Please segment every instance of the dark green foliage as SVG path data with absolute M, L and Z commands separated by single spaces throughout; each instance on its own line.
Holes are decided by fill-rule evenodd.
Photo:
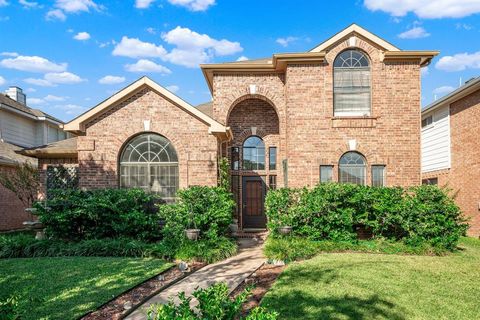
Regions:
M 265 243 L 264 252 L 267 258 L 275 260 L 281 260 L 286 262 L 307 259 L 312 257 L 319 253 L 326 252 L 359 252 L 372 253 L 395 254 L 422 255 L 445 255 L 446 249 L 434 247 L 424 242 L 414 246 L 405 243 L 401 241 L 377 239 L 373 240 L 343 241 L 328 240 L 316 241 L 310 240 L 306 238 L 292 236 L 294 237 L 269 237 Z
M 148 204 L 156 200 L 155 196 L 147 193 L 140 189 L 107 189 L 87 191 L 67 189 L 51 191 L 49 201 L 35 204 L 39 218 L 46 228 L 47 235 L 56 239 L 73 240 L 112 238 L 123 237 L 146 241 L 153 241 L 160 238 L 159 218 L 156 212 L 149 209 Z
M 194 186 L 187 189 L 177 191 L 177 202 L 174 204 L 159 205 L 159 215 L 165 221 L 165 225 L 162 231 L 163 236 L 166 242 L 173 247 L 180 245 L 185 239 L 185 229 L 193 228 L 200 230 L 200 238 L 213 240 L 222 235 L 225 235 L 232 220 L 232 211 L 235 204 L 230 193 L 221 187 Z
M 149 320 L 193 320 L 198 319 L 221 320 L 229 320 L 240 319 L 241 308 L 251 290 L 246 290 L 235 298 L 230 298 L 228 286 L 224 283 L 217 283 L 205 289 L 198 289 L 192 294 L 198 301 L 197 312 L 190 307 L 191 297 L 187 298 L 183 292 L 178 295 L 180 302 L 177 306 L 173 301 L 163 305 L 152 305 L 149 310 L 147 316 Z M 277 320 L 277 314 L 272 312 L 268 312 L 263 308 L 255 308 L 245 320 Z
M 467 226 L 461 215 L 460 211 L 446 190 L 433 186 L 422 186 L 405 189 L 398 187 L 373 187 L 344 184 L 327 183 L 318 185 L 312 189 L 282 189 L 268 192 L 266 200 L 267 217 L 269 221 L 268 226 L 273 236 L 277 235 L 277 229 L 283 225 L 290 224 L 293 228 L 293 234 L 313 240 L 353 241 L 357 239 L 356 227 L 361 226 L 369 230 L 375 238 L 382 238 L 396 240 L 401 240 L 410 245 L 420 246 L 424 243 L 443 249 L 453 250 L 460 236 L 465 233 Z
M 160 258 L 173 257 L 166 247 L 161 243 L 146 243 L 136 240 L 122 238 L 116 239 L 93 239 L 76 242 L 69 242 L 61 240 L 54 240 L 50 239 L 40 240 L 36 240 L 32 235 L 21 234 L 17 235 L 10 235 L 0 236 L 0 258 L 17 258 L 40 257 L 82 256 L 139 257 L 155 257 Z
M 214 240 L 206 239 L 198 241 L 193 241 L 185 240 L 177 250 L 175 258 L 180 260 L 189 261 L 193 260 L 207 263 L 211 263 L 225 259 L 236 254 L 237 250 L 237 246 L 235 242 L 225 237 L 221 236 Z
M 4 298 L 5 299 L 0 299 L 0 320 L 13 320 L 20 319 L 19 308 L 18 298 L 13 296 L 12 297 Z

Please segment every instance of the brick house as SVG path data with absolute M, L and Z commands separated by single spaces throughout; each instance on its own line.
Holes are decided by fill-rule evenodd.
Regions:
M 32 158 L 15 153 L 26 147 L 35 147 L 64 139 L 69 135 L 60 128 L 63 122 L 39 110 L 28 107 L 26 97 L 21 88 L 17 87 L 10 87 L 4 94 L 0 92 L 0 172 L 10 174 L 14 169 L 19 163 L 29 162 L 33 166 L 37 166 L 37 160 Z M 26 213 L 24 205 L 13 192 L 0 185 L 0 231 L 19 229 L 24 227 L 22 223 L 27 220 L 31 220 L 30 215 Z
M 66 130 L 79 136 L 71 141 L 71 150 L 64 149 L 55 156 L 55 147 L 45 150 L 32 149 L 23 153 L 39 157 L 39 166 L 44 170 L 63 164 L 78 168 L 79 186 L 85 188 L 140 187 L 159 193 L 168 200 L 173 200 L 176 189 L 194 185 L 216 185 L 219 159 L 226 156 L 230 160 L 233 191 L 237 201 L 237 214 L 240 228 L 264 228 L 266 222 L 263 205 L 264 195 L 269 188 L 313 185 L 321 181 L 334 181 L 376 185 L 420 185 L 420 68 L 429 64 L 437 51 L 403 51 L 382 39 L 354 24 L 307 52 L 274 55 L 270 58 L 228 63 L 200 65 L 213 98 L 211 102 L 195 108 L 145 76 L 64 126 Z
M 470 228 L 468 232 L 471 236 L 480 237 L 480 130 L 478 125 L 480 121 L 480 77 L 469 81 L 456 90 L 426 107 L 422 112 L 422 182 L 426 184 L 436 184 L 450 188 L 455 195 L 455 200 L 466 216 L 470 218 Z

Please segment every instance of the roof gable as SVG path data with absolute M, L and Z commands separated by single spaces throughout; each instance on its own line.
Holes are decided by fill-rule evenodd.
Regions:
M 385 40 L 381 38 L 361 27 L 355 24 L 353 24 L 348 27 L 344 29 L 325 41 L 320 44 L 314 48 L 309 51 L 312 52 L 319 52 L 326 51 L 333 46 L 339 42 L 348 38 L 352 36 L 358 35 L 369 40 L 374 43 L 381 47 L 387 51 L 400 51 L 400 49 L 391 44 Z
M 209 126 L 209 132 L 213 134 L 228 134 L 228 129 L 224 126 L 185 101 L 157 83 L 147 77 L 143 77 L 118 92 L 91 109 L 82 114 L 64 125 L 64 129 L 71 132 L 80 133 L 85 131 L 85 123 L 94 117 L 105 112 L 120 102 L 132 95 L 140 89 L 146 86 L 153 90 L 166 99 L 183 110 Z

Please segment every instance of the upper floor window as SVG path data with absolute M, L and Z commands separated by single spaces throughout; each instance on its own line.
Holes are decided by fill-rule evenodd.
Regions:
M 339 54 L 334 61 L 334 116 L 369 116 L 371 107 L 370 65 L 368 59 L 365 54 L 357 50 L 346 50 Z
M 263 141 L 260 137 L 256 136 L 251 136 L 245 140 L 243 146 L 243 170 L 265 170 L 265 146 Z
M 422 128 L 426 128 L 431 126 L 433 123 L 433 116 L 431 115 L 422 119 Z
M 350 183 L 362 185 L 366 185 L 366 161 L 364 157 L 360 153 L 356 152 L 347 152 L 340 158 L 339 165 L 339 183 Z

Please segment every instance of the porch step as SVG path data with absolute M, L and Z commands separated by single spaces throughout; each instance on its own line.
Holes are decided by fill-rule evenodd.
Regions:
M 269 232 L 265 229 L 244 229 L 242 230 L 238 230 L 234 235 L 234 237 L 244 239 L 255 239 L 260 240 L 263 242 L 266 238 Z

